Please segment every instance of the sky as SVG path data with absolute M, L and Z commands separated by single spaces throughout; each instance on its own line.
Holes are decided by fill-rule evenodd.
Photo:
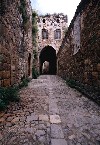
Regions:
M 68 16 L 68 23 L 69 25 L 75 13 L 77 7 L 81 0 L 31 0 L 32 8 L 38 11 L 39 14 L 43 14 L 50 13 L 50 14 L 57 13 L 63 13 Z

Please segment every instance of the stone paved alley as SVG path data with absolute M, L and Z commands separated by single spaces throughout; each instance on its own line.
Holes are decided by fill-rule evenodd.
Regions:
M 17 104 L 11 104 L 8 109 L 7 112 L 1 114 L 0 123 L 0 145 L 100 145 L 100 113 L 99 106 L 93 102 L 89 100 L 80 93 L 73 89 L 67 86 L 63 80 L 60 77 L 56 76 L 42 75 L 44 76 L 41 76 L 37 79 L 33 80 L 29 83 L 28 87 L 24 88 L 20 91 L 21 101 Z

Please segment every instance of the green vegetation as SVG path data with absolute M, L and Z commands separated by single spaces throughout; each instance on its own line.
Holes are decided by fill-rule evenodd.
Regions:
M 7 104 L 8 106 L 10 102 L 19 102 L 20 101 L 19 92 L 19 88 L 20 90 L 23 86 L 24 87 L 28 86 L 29 79 L 24 77 L 22 77 L 21 82 L 18 86 L 4 87 L 0 87 L 0 111 L 5 110 L 7 108 Z
M 32 70 L 32 77 L 33 79 L 37 79 L 37 78 L 39 75 L 38 71 L 33 67 Z
M 38 51 L 34 50 L 33 49 L 34 59 L 37 59 L 37 52 Z
M 26 79 L 24 75 L 21 79 L 21 82 L 18 87 L 20 89 L 24 87 L 27 87 L 30 80 L 27 78 Z
M 6 108 L 10 101 L 11 102 L 18 102 L 20 98 L 19 99 L 18 91 L 18 87 L 10 87 L 4 88 L 6 87 L 0 87 L 0 111 L 6 109 Z
M 90 99 L 94 101 L 99 105 L 100 105 L 100 86 L 96 87 L 98 86 L 92 86 L 85 84 L 82 83 L 78 81 L 70 79 L 66 79 L 66 83 L 71 87 L 74 88 L 80 92 L 85 95 Z
M 38 29 L 37 24 L 37 14 L 34 10 L 32 13 L 32 32 L 33 46 L 36 47 L 37 45 L 37 39 L 36 41 Z
M 7 106 L 5 102 L 1 99 L 0 100 L 0 111 L 5 110 Z
M 37 16 L 38 16 L 36 12 L 34 10 L 32 13 L 32 35 L 33 49 L 33 62 L 32 75 L 33 80 L 34 79 L 38 79 L 36 78 L 40 75 L 39 74 L 35 67 L 37 62 L 38 55 L 37 48 L 37 34 L 38 30 L 37 23 Z
M 19 9 L 21 14 L 22 14 L 23 23 L 23 27 L 26 31 L 26 25 L 29 19 L 28 15 L 27 14 L 26 8 L 26 4 L 25 0 L 20 0 L 20 5 Z

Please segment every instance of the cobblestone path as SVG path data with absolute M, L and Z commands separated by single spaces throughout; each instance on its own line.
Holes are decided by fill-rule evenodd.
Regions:
M 7 112 L 0 114 L 0 145 L 100 145 L 100 108 L 93 102 L 84 97 L 82 94 L 71 88 L 67 86 L 63 80 L 57 76 L 50 76 L 42 75 L 44 76 L 40 76 L 37 80 L 33 80 L 29 83 L 28 87 L 24 88 L 20 91 L 21 100 L 20 102 L 16 104 L 12 103 L 8 108 Z

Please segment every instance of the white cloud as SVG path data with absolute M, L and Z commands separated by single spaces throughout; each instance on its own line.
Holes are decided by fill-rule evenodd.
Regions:
M 68 15 L 68 20 L 70 24 L 70 20 L 71 21 L 73 17 L 75 12 L 78 5 L 81 0 L 31 0 L 32 4 L 32 7 L 37 9 L 39 12 L 40 13 L 44 14 L 47 13 L 51 13 L 51 14 L 56 12 L 57 13 L 61 13 L 61 12 Z

